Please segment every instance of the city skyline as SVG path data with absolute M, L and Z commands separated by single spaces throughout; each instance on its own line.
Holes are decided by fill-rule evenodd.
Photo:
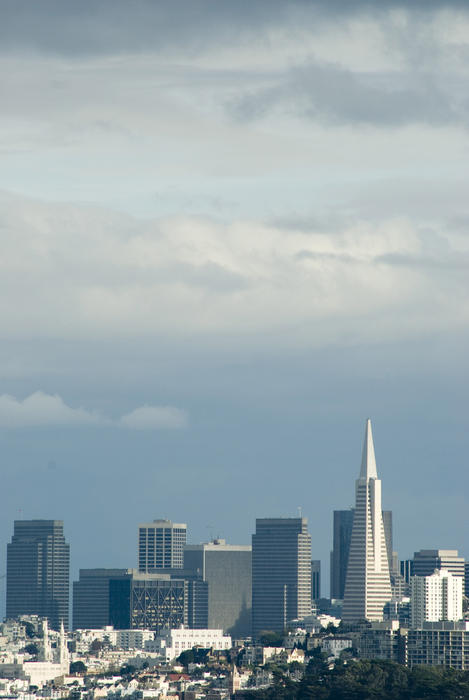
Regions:
M 125 562 L 121 558 L 123 570 L 136 568 L 144 571 L 145 567 L 142 568 L 142 528 L 146 528 L 145 532 L 150 528 L 156 529 L 159 528 L 170 528 L 172 533 L 172 528 L 183 528 L 183 530 L 177 530 L 177 532 L 184 532 L 184 545 L 186 542 L 186 531 L 189 533 L 189 537 L 187 541 L 189 548 L 218 541 L 210 532 L 210 538 L 199 543 L 192 541 L 190 537 L 190 524 L 181 524 L 175 523 L 165 517 L 156 517 L 158 518 L 149 519 L 147 523 L 143 524 L 141 522 L 136 524 L 136 545 L 135 550 Z M 373 438 L 371 432 L 371 421 L 367 418 L 366 425 L 365 441 L 363 445 L 361 471 L 367 473 L 370 469 L 375 475 L 376 471 L 376 464 L 374 454 Z M 464 568 L 464 560 L 461 556 L 461 551 L 458 559 L 458 552 L 453 550 L 428 550 L 423 549 L 414 553 L 416 557 L 421 557 L 424 553 L 430 561 L 432 556 L 436 562 L 439 555 L 450 557 L 447 561 L 452 561 L 451 557 L 456 557 L 458 570 Z M 392 511 L 382 511 L 382 517 L 386 516 L 389 526 L 388 531 L 384 525 L 383 533 L 386 532 L 385 544 L 386 556 L 388 560 L 388 553 L 389 546 L 392 546 L 393 537 L 392 528 Z M 76 561 L 71 571 L 70 583 L 74 579 L 78 580 L 77 573 L 79 569 L 87 568 L 84 562 L 80 562 Z M 327 538 L 312 538 L 312 555 L 314 558 L 315 552 L 315 546 L 319 551 L 322 545 L 327 544 Z M 109 567 L 109 562 L 102 556 L 99 560 L 98 567 Z M 334 518 L 331 517 L 330 541 L 333 545 L 334 527 Z M 430 563 L 426 569 L 427 573 L 431 573 L 435 565 Z M 278 518 L 285 519 L 292 518 L 287 514 L 281 515 L 277 514 Z M 348 511 L 331 511 L 331 515 L 335 517 L 335 513 L 340 514 Z M 322 578 L 322 585 L 327 591 L 327 586 Z M 42 522 L 46 523 L 55 521 L 40 520 L 36 522 Z M 235 546 L 246 546 L 245 543 L 238 543 Z M 15 522 L 15 528 L 17 523 L 21 525 L 22 519 Z M 398 550 L 399 559 L 404 559 Z M 322 569 L 324 566 L 324 561 L 320 560 Z M 230 540 L 229 545 L 231 546 L 234 542 Z M 178 555 L 181 560 L 179 567 L 182 563 L 181 555 Z M 354 508 L 350 508 L 349 511 L 354 512 Z M 215 526 L 210 526 L 213 531 Z M 389 536 L 389 543 L 386 541 Z
M 188 523 L 188 542 L 199 543 L 217 537 L 248 545 L 257 517 L 307 516 L 313 543 L 313 558 L 322 561 L 322 589 L 328 590 L 333 511 L 351 507 L 363 420 L 372 417 L 385 487 L 383 509 L 393 511 L 395 548 L 404 560 L 420 549 L 454 548 L 469 558 L 467 512 L 469 435 L 467 417 L 469 334 L 468 141 L 469 7 L 460 0 L 366 2 L 362 0 L 255 0 L 251 2 L 116 0 L 70 2 L 21 0 L 0 3 L 0 237 L 2 256 L 0 319 L 0 446 L 1 458 L 0 561 L 4 561 L 14 519 L 62 518 L 72 553 L 72 578 L 80 567 L 135 567 L 136 525 L 158 517 Z M 0 597 L 7 584 L 0 566 Z

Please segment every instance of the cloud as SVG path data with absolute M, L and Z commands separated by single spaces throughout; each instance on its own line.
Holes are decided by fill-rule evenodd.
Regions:
M 230 113 L 240 120 L 250 120 L 262 117 L 274 110 L 297 115 L 322 123 L 330 127 L 346 124 L 401 127 L 408 124 L 419 123 L 436 126 L 458 123 L 466 124 L 468 119 L 468 105 L 463 92 L 456 89 L 452 94 L 441 85 L 433 75 L 415 74 L 405 72 L 385 74 L 360 74 L 336 65 L 310 60 L 307 64 L 290 69 L 274 84 L 234 99 L 227 106 Z
M 184 411 L 170 406 L 151 406 L 145 405 L 134 410 L 120 419 L 120 424 L 127 428 L 139 430 L 164 429 L 176 429 L 185 427 L 187 424 L 187 417 Z
M 126 0 L 83 0 L 79 3 L 61 0 L 4 0 L 2 4 L 2 22 L 0 26 L 0 43 L 7 48 L 36 49 L 68 55 L 97 53 L 102 54 L 150 49 L 157 51 L 171 44 L 186 51 L 203 50 L 207 44 L 222 44 L 239 41 L 244 37 L 267 38 L 270 31 L 278 27 L 284 28 L 299 21 L 305 24 L 316 24 L 347 19 L 363 12 L 370 12 L 376 15 L 397 9 L 409 10 L 409 3 L 404 0 L 382 0 L 378 5 L 370 0 L 268 0 L 228 2 L 217 3 L 210 0 L 175 0 L 171 2 L 155 2 L 151 0 L 134 0 L 131 4 Z M 413 0 L 411 10 L 426 14 L 440 10 L 456 9 L 464 11 L 467 7 L 465 0 Z
M 0 263 L 0 320 L 3 338 L 14 340 L 25 338 L 94 340 L 127 338 L 130 342 L 169 339 L 187 343 L 190 338 L 241 337 L 277 333 L 283 342 L 310 341 L 317 345 L 343 341 L 345 334 L 361 340 L 406 337 L 468 323 L 469 277 L 453 274 L 454 264 L 465 265 L 468 253 L 467 237 L 443 219 L 433 221 L 431 230 L 403 216 L 365 221 L 357 217 L 334 218 L 333 233 L 328 225 L 302 229 L 300 220 L 290 229 L 255 220 L 237 220 L 229 224 L 206 218 L 185 217 L 143 220 L 101 209 L 37 202 L 5 194 L 0 197 L 0 242 L 3 254 Z
M 173 429 L 185 427 L 187 423 L 187 415 L 179 409 L 168 406 L 152 406 L 146 405 L 135 409 L 131 412 L 115 420 L 105 416 L 96 411 L 91 411 L 81 408 L 73 408 L 67 405 L 59 395 L 51 395 L 38 390 L 23 400 L 7 394 L 0 395 L 0 427 L 7 428 L 62 426 L 112 426 L 143 430 Z

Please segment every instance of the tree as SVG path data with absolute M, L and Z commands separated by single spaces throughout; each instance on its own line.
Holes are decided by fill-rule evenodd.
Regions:
M 125 664 L 125 665 L 121 667 L 120 672 L 121 675 L 130 675 L 136 672 L 136 667 L 130 664 Z
M 182 665 L 186 667 L 191 663 L 194 663 L 195 656 L 194 655 L 194 651 L 191 649 L 182 652 L 177 659 L 178 662 Z
M 90 647 L 90 651 L 96 655 L 100 654 L 99 653 L 103 648 L 103 642 L 98 639 L 94 639 L 91 644 Z
M 24 624 L 26 636 L 31 639 L 35 638 L 36 636 L 36 631 L 34 625 L 31 623 L 26 621 Z
M 39 652 L 39 649 L 36 643 L 29 643 L 24 647 L 24 651 L 29 654 L 37 656 Z
M 273 647 L 279 647 L 283 646 L 284 634 L 274 631 L 266 630 L 260 633 L 259 641 L 262 646 Z
M 81 661 L 79 659 L 78 661 L 72 662 L 70 665 L 70 672 L 71 674 L 82 673 L 86 673 L 87 669 L 86 665 Z

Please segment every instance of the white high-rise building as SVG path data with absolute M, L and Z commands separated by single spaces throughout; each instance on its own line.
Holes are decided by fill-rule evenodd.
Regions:
M 187 525 L 183 523 L 174 523 L 169 520 L 160 520 L 139 524 L 139 535 L 138 552 L 139 572 L 150 573 L 156 569 L 171 568 L 183 568 L 184 548 L 186 541 Z
M 381 481 L 378 479 L 372 434 L 371 421 L 367 419 L 360 475 L 356 483 L 356 500 L 346 578 L 342 619 L 348 623 L 364 619 L 375 621 L 383 621 L 383 606 L 392 598 L 388 558 L 382 512 Z
M 463 579 L 444 569 L 436 569 L 431 576 L 412 576 L 411 581 L 411 625 L 415 628 L 421 628 L 424 622 L 455 621 L 462 619 Z

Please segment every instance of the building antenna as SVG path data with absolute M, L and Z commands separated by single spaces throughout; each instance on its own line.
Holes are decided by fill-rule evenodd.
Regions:
M 300 506 L 298 506 L 297 511 L 298 509 L 298 514 L 301 519 L 302 516 L 302 507 Z

